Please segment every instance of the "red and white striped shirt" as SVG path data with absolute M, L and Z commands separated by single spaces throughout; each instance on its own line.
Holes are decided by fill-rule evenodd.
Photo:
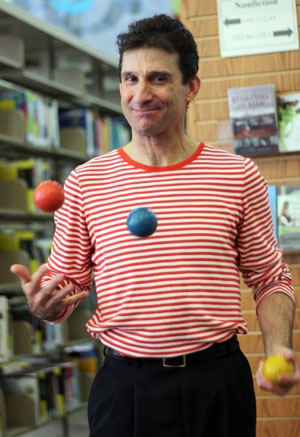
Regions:
M 74 285 L 74 292 L 91 288 L 93 275 L 97 292 L 97 309 L 87 324 L 88 331 L 105 344 L 128 356 L 171 356 L 195 351 L 207 347 L 212 343 L 226 340 L 234 333 L 247 333 L 247 327 L 240 308 L 240 271 L 245 283 L 252 288 L 257 305 L 267 296 L 275 292 L 282 292 L 294 299 L 289 269 L 283 262 L 274 237 L 266 183 L 252 160 L 201 143 L 195 153 L 183 162 L 165 167 L 151 167 L 132 161 L 121 148 L 95 158 L 73 170 L 65 183 L 65 204 L 55 214 L 56 229 L 51 256 L 48 263 L 49 271 L 48 278 L 59 272 L 64 274 Z M 126 227 L 127 214 L 135 207 L 149 207 L 156 214 L 158 225 L 154 234 L 146 238 L 134 237 Z

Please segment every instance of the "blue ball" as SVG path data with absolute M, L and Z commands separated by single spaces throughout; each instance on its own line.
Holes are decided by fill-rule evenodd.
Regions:
M 145 207 L 139 207 L 134 209 L 128 214 L 127 221 L 127 226 L 130 232 L 134 235 L 140 237 L 147 237 L 151 235 L 155 232 L 157 225 L 157 220 L 155 214 L 149 209 Z

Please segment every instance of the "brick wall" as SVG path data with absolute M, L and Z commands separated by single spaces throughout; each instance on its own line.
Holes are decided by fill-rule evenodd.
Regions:
M 199 74 L 202 81 L 202 85 L 198 98 L 189 106 L 187 121 L 188 132 L 194 138 L 225 149 L 232 150 L 227 93 L 227 88 L 273 83 L 277 93 L 288 92 L 300 92 L 300 50 L 229 58 L 220 58 L 217 10 L 217 0 L 181 0 L 181 19 L 193 33 L 198 45 L 200 57 L 200 69 Z M 259 389 L 255 382 L 258 416 L 257 437 L 300 437 L 300 385 L 296 387 L 285 397 L 281 398 Z M 254 158 L 262 173 L 269 183 L 274 185 L 289 184 L 300 184 L 300 152 L 289 154 Z M 264 357 L 263 343 L 256 318 L 255 309 L 250 290 L 241 281 L 242 303 L 243 312 L 249 327 L 249 335 L 240 337 L 241 345 L 249 360 L 254 376 L 260 359 Z M 285 254 L 284 258 L 291 268 L 296 295 L 296 303 L 297 307 L 293 338 L 295 351 L 300 365 L 300 248 L 298 253 Z M 300 0 L 296 0 L 298 21 L 298 27 L 300 23 Z

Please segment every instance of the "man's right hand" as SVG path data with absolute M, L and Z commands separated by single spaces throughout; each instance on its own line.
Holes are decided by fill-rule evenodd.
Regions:
M 29 310 L 37 317 L 42 320 L 53 321 L 59 320 L 71 305 L 76 305 L 88 296 L 88 291 L 83 291 L 77 294 L 70 295 L 73 289 L 72 283 L 63 287 L 59 287 L 65 276 L 61 274 L 55 276 L 42 287 L 41 284 L 41 280 L 48 270 L 45 264 L 41 265 L 31 277 L 29 270 L 24 266 L 19 264 L 15 264 L 10 267 L 11 272 L 15 274 L 19 277 L 23 291 L 26 297 Z

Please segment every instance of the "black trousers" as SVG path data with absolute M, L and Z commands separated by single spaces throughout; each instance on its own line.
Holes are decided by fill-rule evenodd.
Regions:
M 90 437 L 255 437 L 256 407 L 252 374 L 247 360 L 242 351 L 238 350 L 228 355 L 189 365 L 185 368 L 171 367 L 166 368 L 157 362 L 142 360 L 123 361 L 107 355 L 102 367 L 96 376 L 91 389 L 88 407 L 88 415 L 90 430 Z

